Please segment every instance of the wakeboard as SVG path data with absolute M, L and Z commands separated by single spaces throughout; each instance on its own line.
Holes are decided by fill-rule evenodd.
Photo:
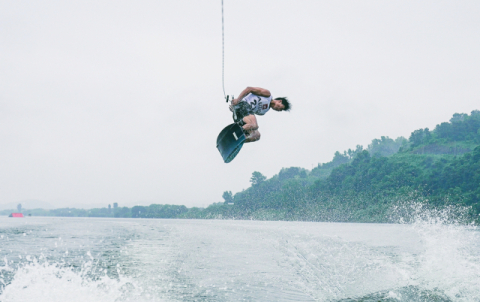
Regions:
M 231 162 L 237 155 L 240 151 L 246 139 L 245 134 L 241 126 L 235 123 L 234 123 L 225 127 L 220 133 L 217 138 L 217 147 L 225 163 Z

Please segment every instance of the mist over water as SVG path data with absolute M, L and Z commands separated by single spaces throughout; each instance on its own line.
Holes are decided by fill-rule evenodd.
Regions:
M 398 224 L 376 224 L 215 220 L 172 220 L 61 218 L 28 218 L 22 219 L 0 218 L 0 301 L 187 301 L 480 301 L 480 239 L 477 226 L 465 222 L 465 208 L 428 209 L 422 202 L 408 202 L 392 208 L 392 218 Z

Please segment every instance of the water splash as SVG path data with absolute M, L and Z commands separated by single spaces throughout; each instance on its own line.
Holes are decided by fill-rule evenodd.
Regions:
M 4 288 L 0 293 L 0 301 L 5 302 L 32 301 L 38 301 L 61 302 L 66 301 L 77 302 L 90 301 L 94 302 L 145 301 L 152 301 L 151 297 L 145 294 L 142 288 L 132 279 L 125 276 L 118 272 L 118 278 L 112 278 L 108 276 L 106 270 L 96 270 L 94 263 L 90 261 L 84 263 L 80 269 L 76 269 L 72 267 L 64 267 L 59 263 L 38 262 L 36 258 L 31 262 L 19 265 L 10 281 L 7 283 L 0 284 Z
M 428 199 L 427 199 L 417 197 L 412 199 L 409 198 L 405 201 L 397 201 L 390 209 L 389 218 L 390 222 L 403 224 L 440 225 L 475 225 L 471 207 L 456 205 L 448 205 L 437 207 L 430 204 Z
M 451 301 L 480 301 L 480 238 L 477 225 L 473 222 L 470 207 L 452 205 L 441 207 L 433 207 L 423 200 L 400 203 L 392 207 L 391 215 L 392 221 L 409 225 L 420 237 L 424 251 L 416 260 L 416 269 L 412 271 L 410 278 L 412 285 L 431 291 L 441 290 Z

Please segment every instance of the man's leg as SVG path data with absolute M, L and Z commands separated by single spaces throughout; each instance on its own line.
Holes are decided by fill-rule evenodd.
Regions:
M 246 134 L 246 138 L 245 143 L 254 142 L 259 140 L 261 135 L 260 136 L 260 132 L 258 130 L 254 130 L 247 133 Z
M 244 124 L 242 127 L 245 132 L 250 132 L 259 128 L 255 115 L 248 115 L 243 118 L 243 122 Z
M 258 127 L 257 121 L 255 115 L 249 115 L 243 118 L 244 126 L 243 124 L 243 129 L 246 135 L 246 143 L 258 141 L 260 138 L 260 132 L 258 131 L 259 125 Z

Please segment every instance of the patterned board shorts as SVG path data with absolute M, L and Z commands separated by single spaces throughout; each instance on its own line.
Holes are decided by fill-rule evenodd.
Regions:
M 237 123 L 242 126 L 244 125 L 243 118 L 254 113 L 250 112 L 250 106 L 245 102 L 239 102 L 238 104 L 234 106 L 235 113 L 233 116 L 234 122 Z

